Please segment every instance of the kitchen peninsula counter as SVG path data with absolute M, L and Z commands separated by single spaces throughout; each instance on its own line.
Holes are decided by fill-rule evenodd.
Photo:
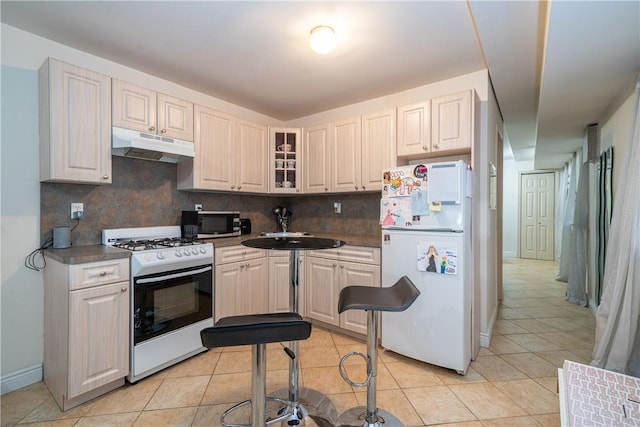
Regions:
M 70 264 L 68 265 L 105 261 L 131 257 L 131 251 L 124 249 L 111 247 L 104 245 L 78 245 L 63 249 L 49 248 L 45 250 L 46 256 L 63 264 Z
M 381 247 L 381 236 L 340 234 L 326 233 L 311 233 L 314 237 L 340 240 L 344 241 L 347 245 L 367 247 Z M 253 233 L 235 237 L 231 237 L 215 239 L 207 239 L 206 242 L 213 243 L 214 247 L 218 248 L 239 245 L 245 240 L 263 237 L 260 233 Z

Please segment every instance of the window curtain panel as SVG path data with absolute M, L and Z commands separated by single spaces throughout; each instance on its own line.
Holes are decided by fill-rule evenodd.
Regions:
M 581 164 L 575 201 L 575 205 L 571 249 L 569 256 L 569 265 L 566 295 L 566 300 L 572 303 L 587 307 L 586 282 L 588 255 L 589 200 L 589 164 L 585 162 Z
M 567 282 L 569 277 L 569 271 L 573 250 L 573 223 L 575 207 L 576 171 L 576 155 L 574 154 L 568 165 L 566 165 L 561 176 L 561 185 L 559 189 L 560 197 L 560 221 L 555 222 L 562 225 L 562 232 L 559 261 L 559 269 L 555 280 Z
M 640 377 L 640 333 L 639 329 L 640 311 L 640 166 L 640 74 L 635 92 L 634 113 L 630 133 L 629 152 L 625 159 L 619 186 L 618 197 L 614 206 L 606 257 L 602 299 L 596 315 L 596 331 L 592 365 L 609 370 Z

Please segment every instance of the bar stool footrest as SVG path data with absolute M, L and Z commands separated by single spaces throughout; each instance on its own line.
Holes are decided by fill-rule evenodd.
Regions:
M 372 423 L 366 422 L 366 416 L 367 410 L 366 406 L 358 406 L 350 409 L 342 413 L 338 419 L 336 426 L 337 427 L 403 427 L 404 425 L 397 417 L 385 410 L 378 408 L 377 411 L 377 419 Z
M 252 404 L 252 400 L 250 399 L 238 403 L 229 408 L 223 412 L 220 418 L 221 423 L 225 427 L 252 427 L 252 423 L 244 424 L 238 424 L 228 423 L 225 421 L 227 417 L 243 407 Z M 290 402 L 284 399 L 268 396 L 266 398 L 267 401 L 274 401 L 284 405 L 282 409 L 287 408 L 287 409 L 284 413 L 280 414 L 276 417 L 265 420 L 265 425 L 269 425 L 275 423 L 285 420 L 288 417 L 293 413 L 293 408 L 288 408 Z

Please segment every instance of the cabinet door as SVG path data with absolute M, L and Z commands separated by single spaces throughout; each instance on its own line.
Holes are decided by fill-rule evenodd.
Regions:
M 362 116 L 362 140 L 361 163 L 362 167 L 361 176 L 361 190 L 366 191 L 376 190 L 378 191 L 382 189 L 383 176 L 383 171 L 396 166 L 396 158 L 395 154 L 396 140 L 396 109 L 390 109 L 384 111 L 372 114 Z
M 339 278 L 337 262 L 333 260 L 313 257 L 307 257 L 306 268 L 305 291 L 305 312 L 306 316 L 332 325 L 339 326 L 338 306 L 337 308 L 339 289 Z
M 100 74 L 49 58 L 40 70 L 40 181 L 88 183 L 93 184 L 106 184 L 111 182 L 111 77 Z
M 268 158 L 267 127 L 262 125 L 238 119 L 236 127 L 236 144 L 233 146 L 236 151 L 236 186 L 231 189 L 247 192 L 267 192 L 267 175 L 266 162 Z
M 262 258 L 220 265 L 216 265 L 215 271 L 214 296 L 214 316 L 215 322 L 223 317 L 246 314 L 263 313 L 268 311 L 268 285 L 267 280 L 268 270 L 266 258 Z
M 376 265 L 372 265 L 355 263 L 340 262 L 340 289 L 353 285 L 377 287 L 381 287 L 380 267 Z M 363 334 L 367 334 L 367 312 L 363 310 L 348 310 L 340 314 L 340 327 Z
M 444 151 L 460 149 L 471 149 L 471 90 L 432 99 L 432 151 Z
M 339 192 L 351 192 L 360 190 L 361 184 L 360 180 L 361 174 L 361 117 L 351 119 L 334 123 L 333 129 L 332 148 L 332 190 Z
M 269 164 L 270 177 L 269 184 L 269 190 L 273 193 L 300 193 L 302 190 L 302 162 L 302 142 L 300 138 L 300 129 L 296 128 L 270 128 L 269 146 L 270 157 Z
M 269 312 L 290 312 L 290 307 L 289 297 L 290 293 L 290 258 L 287 256 L 277 256 L 275 257 L 269 257 Z
M 69 343 L 69 383 L 67 400 L 123 377 L 128 374 L 129 338 L 129 281 L 111 284 L 70 292 Z
M 188 141 L 194 141 L 194 108 L 192 103 L 184 100 L 159 93 L 157 96 L 157 134 Z
M 232 185 L 235 185 L 234 169 L 235 155 L 234 145 L 235 131 L 235 120 L 233 116 L 198 105 L 193 108 L 195 112 L 194 127 L 194 140 L 195 156 L 193 160 L 187 159 L 177 163 L 178 189 L 197 189 L 230 191 Z
M 156 117 L 157 95 L 155 91 L 134 85 L 130 83 L 114 79 L 113 84 L 113 126 L 142 131 L 154 134 L 156 133 L 157 118 Z
M 330 182 L 331 178 L 331 128 L 328 124 L 305 129 L 303 153 L 304 157 L 303 168 L 304 177 L 303 181 L 304 187 L 304 193 L 321 193 L 328 192 L 331 186 Z
M 412 156 L 429 153 L 431 144 L 431 131 L 430 126 L 431 120 L 430 101 L 427 101 L 411 105 L 399 107 L 397 112 L 398 128 L 397 151 L 397 156 Z

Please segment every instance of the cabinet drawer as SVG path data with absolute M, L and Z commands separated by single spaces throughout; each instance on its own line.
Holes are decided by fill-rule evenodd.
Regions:
M 216 248 L 215 251 L 215 264 L 218 265 L 228 263 L 263 257 L 266 257 L 267 251 L 263 249 L 252 248 L 239 245 L 230 247 Z
M 121 259 L 79 264 L 70 266 L 70 290 L 80 289 L 93 286 L 122 281 L 129 281 L 129 258 L 123 258 Z
M 369 247 L 364 247 L 346 245 L 342 247 L 334 249 L 318 250 L 310 251 L 309 254 L 317 257 L 328 258 L 343 261 L 349 261 L 354 262 L 375 264 L 379 265 L 381 257 L 379 248 Z

